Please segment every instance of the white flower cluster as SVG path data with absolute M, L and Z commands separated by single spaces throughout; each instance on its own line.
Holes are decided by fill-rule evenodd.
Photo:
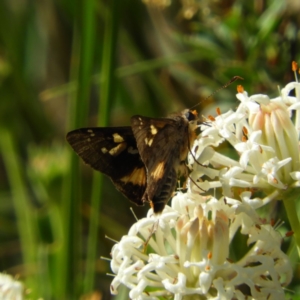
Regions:
M 298 113 L 299 115 L 300 98 L 289 96 L 292 89 L 300 89 L 300 83 L 292 82 L 281 90 L 281 96 L 271 100 L 267 95 L 254 95 L 250 97 L 242 90 L 236 96 L 241 102 L 237 110 L 221 114 L 201 126 L 202 130 L 201 137 L 194 146 L 194 155 L 189 157 L 192 165 L 195 156 L 202 165 L 194 163 L 192 177 L 195 181 L 201 178 L 209 178 L 203 182 L 199 182 L 199 186 L 206 191 L 210 189 L 222 188 L 222 195 L 237 198 L 245 198 L 240 189 L 256 191 L 266 194 L 264 199 L 254 199 L 250 201 L 255 209 L 274 199 L 279 199 L 284 196 L 285 191 L 299 187 L 300 170 L 298 141 L 300 127 Z M 237 154 L 240 160 L 233 160 L 216 149 L 225 141 L 230 144 Z M 296 110 L 295 125 L 291 119 L 292 110 Z
M 13 279 L 11 276 L 6 274 L 0 273 L 0 299 L 3 300 L 22 300 L 23 298 L 23 294 L 24 288 L 22 283 L 18 281 Z
M 283 286 L 290 282 L 292 275 L 292 269 L 287 256 L 280 249 L 282 237 L 271 225 L 263 223 L 249 204 L 242 204 L 237 200 L 225 198 L 218 200 L 214 198 L 206 200 L 199 195 L 184 193 L 178 193 L 173 199 L 171 209 L 168 205 L 160 217 L 153 217 L 150 210 L 148 217 L 141 220 L 132 226 L 127 236 L 123 236 L 120 242 L 113 247 L 111 268 L 116 275 L 111 285 L 111 292 L 116 295 L 119 284 L 125 284 L 130 290 L 129 295 L 131 299 L 156 299 L 160 296 L 182 299 L 188 295 L 201 295 L 203 299 L 284 299 Z M 245 251 L 243 256 L 235 260 L 230 259 L 230 244 L 234 238 L 240 239 Z
M 292 82 L 282 89 L 280 97 L 272 99 L 264 95 L 256 95 L 249 97 L 239 86 L 237 97 L 241 102 L 237 110 L 224 113 L 218 112 L 217 117 L 209 117 L 201 126 L 201 133 L 195 142 L 188 161 L 193 170 L 186 194 L 179 191 L 172 201 L 172 207 L 166 206 L 161 215 L 155 216 L 151 209 L 146 218 L 139 220 L 112 250 L 111 268 L 115 275 L 111 285 L 111 293 L 117 294 L 119 285 L 123 284 L 130 289 L 130 299 L 158 299 L 162 297 L 178 299 L 224 299 L 284 299 L 284 286 L 288 285 L 292 278 L 292 268 L 287 256 L 281 249 L 282 237 L 271 224 L 271 220 L 262 219 L 256 209 L 274 200 L 288 200 L 292 190 L 299 188 L 300 173 L 298 140 L 300 127 L 298 113 L 300 105 L 300 83 Z M 222 146 L 225 142 L 235 151 L 237 159 L 233 159 L 222 153 Z M 289 96 L 292 89 L 296 89 L 296 96 Z

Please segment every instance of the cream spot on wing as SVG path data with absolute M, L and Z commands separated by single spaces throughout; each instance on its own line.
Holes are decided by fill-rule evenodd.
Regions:
M 151 134 L 154 135 L 156 135 L 158 131 L 157 132 L 157 128 L 153 125 L 150 125 Z
M 144 138 L 146 139 L 144 140 L 147 146 L 148 145 L 150 148 L 153 142 L 153 139 L 148 140 L 148 138 Z
M 105 154 L 108 152 L 107 148 L 103 147 L 104 148 L 101 148 L 102 153 Z
M 90 136 L 93 137 L 96 135 L 93 133 L 91 133 Z
M 151 174 L 150 174 L 153 178 L 157 180 L 162 178 L 164 174 L 164 167 L 165 163 L 164 162 L 160 162 L 156 167 L 154 171 L 153 170 Z
M 93 130 L 92 129 L 88 129 L 87 132 L 89 133 L 93 133 Z
M 124 142 L 123 136 L 122 138 L 118 133 L 114 133 L 113 135 L 113 139 L 115 143 L 119 143 Z
M 126 149 L 127 145 L 124 141 L 123 143 L 120 143 L 115 147 L 109 150 L 109 154 L 113 156 L 117 156 L 118 155 L 123 151 Z
M 90 142 L 92 140 L 89 138 L 87 138 L 87 141 Z
M 139 153 L 138 149 L 134 149 L 133 147 L 129 147 L 127 150 L 128 153 L 133 154 L 138 154 Z
M 139 185 L 142 186 L 146 184 L 146 178 L 145 169 L 143 168 L 135 168 L 131 173 L 127 175 L 120 179 L 122 182 L 127 183 L 129 182 L 135 185 Z

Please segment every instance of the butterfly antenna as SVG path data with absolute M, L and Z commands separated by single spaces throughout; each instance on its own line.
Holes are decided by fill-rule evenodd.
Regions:
M 189 178 L 195 186 L 201 190 L 201 191 L 206 192 L 206 190 L 202 189 L 192 178 L 190 175 L 188 176 Z
M 190 108 L 191 109 L 199 105 L 203 102 L 205 101 L 217 93 L 221 90 L 226 88 L 231 84 L 237 80 L 243 80 L 243 78 L 239 76 L 235 76 L 232 78 L 225 84 L 216 90 L 211 94 L 204 99 L 199 102 L 199 103 L 195 105 Z
M 150 230 L 150 233 L 147 239 L 145 240 L 143 248 L 143 252 L 146 253 L 147 247 L 149 243 L 149 242 L 152 237 L 156 232 L 158 227 L 159 222 L 158 220 L 154 223 L 153 224 Z

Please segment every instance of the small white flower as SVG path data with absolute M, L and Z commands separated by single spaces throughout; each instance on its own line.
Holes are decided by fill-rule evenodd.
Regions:
M 24 288 L 22 283 L 18 281 L 13 279 L 11 276 L 6 274 L 0 273 L 0 299 L 3 300 L 22 300 L 23 296 Z
M 238 112 L 247 113 L 249 112 L 254 113 L 258 112 L 259 108 L 259 104 L 255 102 L 255 101 L 252 96 L 249 99 L 248 94 L 246 91 L 242 91 L 236 95 L 237 99 L 240 100 L 241 104 L 237 110 Z
M 282 189 L 286 189 L 288 185 L 284 185 L 280 180 L 278 176 L 278 170 L 285 165 L 291 161 L 291 158 L 287 158 L 281 161 L 279 161 L 277 157 L 274 157 L 263 163 L 260 173 L 254 176 L 253 182 L 255 183 L 255 184 L 259 182 L 259 180 L 264 179 L 271 185 L 277 188 Z
M 260 154 L 264 151 L 267 151 L 274 152 L 273 148 L 263 145 L 259 144 L 258 142 L 261 136 L 262 132 L 260 130 L 258 131 L 253 131 L 249 136 L 247 141 L 243 142 L 241 142 L 235 145 L 235 149 L 240 153 L 241 153 L 241 156 L 239 161 L 242 166 L 245 170 L 250 160 L 251 164 L 254 168 L 259 170 L 261 166 L 264 161 L 262 155 Z

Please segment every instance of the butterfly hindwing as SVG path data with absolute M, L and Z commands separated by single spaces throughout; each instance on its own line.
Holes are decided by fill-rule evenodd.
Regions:
M 83 160 L 87 164 L 93 168 L 109 176 L 118 189 L 129 199 L 139 205 L 143 205 L 142 198 L 146 188 L 146 172 L 144 164 L 141 159 L 131 127 L 105 127 L 101 128 L 83 128 L 72 131 L 67 134 L 67 140 L 74 150 Z

